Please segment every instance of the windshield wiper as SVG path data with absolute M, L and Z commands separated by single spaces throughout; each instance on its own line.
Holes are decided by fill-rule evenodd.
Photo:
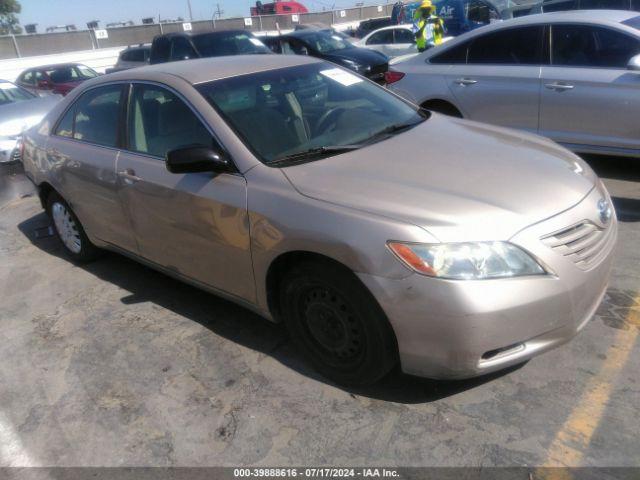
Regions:
M 400 124 L 395 124 L 388 126 L 381 130 L 375 133 L 365 141 L 365 144 L 373 143 L 383 138 L 384 137 L 399 133 L 414 127 L 422 123 L 425 119 L 415 122 Z
M 270 165 L 276 165 L 286 163 L 294 163 L 297 161 L 302 161 L 311 159 L 324 157 L 356 150 L 362 147 L 362 145 L 338 145 L 334 146 L 324 146 L 316 147 L 300 152 L 295 153 L 278 158 L 267 163 Z

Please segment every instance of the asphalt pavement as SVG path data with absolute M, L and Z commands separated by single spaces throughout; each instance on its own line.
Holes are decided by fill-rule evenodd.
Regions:
M 30 185 L 17 166 L 0 166 L 0 411 L 0 466 L 210 466 L 214 465 L 473 466 L 640 466 L 640 341 L 640 161 L 626 158 L 588 158 L 610 189 L 620 220 L 619 244 L 610 289 L 596 316 L 571 343 L 509 370 L 470 381 L 437 382 L 394 373 L 375 387 L 359 390 L 343 389 L 324 380 L 302 362 L 282 330 L 240 307 L 176 281 L 113 253 L 82 267 L 67 261 Z

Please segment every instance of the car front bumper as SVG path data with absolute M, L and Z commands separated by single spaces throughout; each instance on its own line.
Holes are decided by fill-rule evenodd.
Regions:
M 360 278 L 377 299 L 390 321 L 397 339 L 402 369 L 406 373 L 437 379 L 461 379 L 482 375 L 518 364 L 569 341 L 585 326 L 597 309 L 605 293 L 611 269 L 617 233 L 615 213 L 607 225 L 601 224 L 603 234 L 597 255 L 589 265 L 579 267 L 572 258 L 553 250 L 541 240 L 550 234 L 594 216 L 594 206 L 603 196 L 610 200 L 605 190 L 601 188 L 594 190 L 574 208 L 522 231 L 510 240 L 533 254 L 550 271 L 548 275 L 477 281 L 457 281 L 437 279 L 415 274 L 399 280 L 361 274 Z

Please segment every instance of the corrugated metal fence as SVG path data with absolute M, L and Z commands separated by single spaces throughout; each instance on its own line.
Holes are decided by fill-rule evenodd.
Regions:
M 108 38 L 99 38 L 93 30 L 28 35 L 6 36 L 0 37 L 0 59 L 9 59 L 39 55 L 44 55 L 129 45 L 151 42 L 155 35 L 183 30 L 183 23 L 168 23 L 131 26 L 107 29 Z M 392 5 L 380 5 L 297 15 L 297 22 L 293 22 L 296 17 L 291 15 L 278 15 L 198 21 L 191 22 L 192 31 L 200 31 L 234 29 L 246 29 L 256 31 L 274 31 L 278 29 L 291 29 L 297 24 L 319 23 L 328 25 L 352 22 L 391 14 Z

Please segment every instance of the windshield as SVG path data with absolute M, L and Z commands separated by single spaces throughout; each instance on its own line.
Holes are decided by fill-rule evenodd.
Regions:
M 0 82 L 0 105 L 3 105 L 31 99 L 35 96 L 23 89 L 13 84 L 4 82 Z
M 60 83 L 73 82 L 91 79 L 98 76 L 97 72 L 86 66 L 82 65 L 74 65 L 72 66 L 66 66 L 47 69 L 46 72 L 50 79 L 55 83 Z
M 353 48 L 353 45 L 334 33 L 324 32 L 314 32 L 314 33 L 305 35 L 303 39 L 306 43 L 310 44 L 312 48 L 321 53 L 329 53 L 350 48 Z
M 316 150 L 315 154 L 335 155 L 344 150 L 354 149 L 376 140 L 383 140 L 423 121 L 424 117 L 419 111 L 376 85 L 348 71 L 326 63 L 315 64 L 286 68 L 222 79 L 199 86 L 199 91 L 216 109 L 259 158 L 265 163 L 281 162 L 289 157 Z
M 201 57 L 210 57 L 225 56 L 243 54 L 258 54 L 271 53 L 269 49 L 258 39 L 245 33 L 239 32 L 231 33 L 216 33 L 193 36 L 193 42 Z

